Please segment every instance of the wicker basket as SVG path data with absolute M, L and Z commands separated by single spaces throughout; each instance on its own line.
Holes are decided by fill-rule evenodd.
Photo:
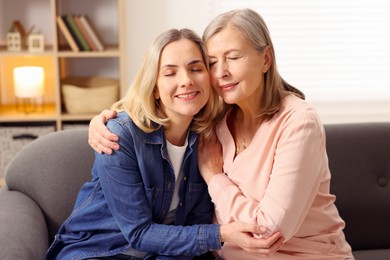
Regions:
M 109 108 L 119 97 L 119 80 L 100 77 L 92 77 L 90 78 L 68 78 L 62 81 L 62 93 L 64 101 L 65 110 L 70 114 L 93 114 L 100 113 L 104 109 Z

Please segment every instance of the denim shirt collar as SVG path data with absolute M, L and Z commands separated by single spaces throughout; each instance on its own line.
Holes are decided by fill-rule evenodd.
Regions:
M 166 148 L 166 143 L 164 133 L 164 131 L 163 127 L 160 127 L 159 129 L 150 133 L 145 133 L 144 136 L 144 141 L 145 143 L 156 144 L 162 144 L 164 148 L 165 146 Z M 199 135 L 190 130 L 188 137 L 188 145 L 191 149 L 197 140 L 198 136 Z

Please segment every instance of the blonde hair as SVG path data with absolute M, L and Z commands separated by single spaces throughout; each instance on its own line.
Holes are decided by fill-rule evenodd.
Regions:
M 279 111 L 283 98 L 287 92 L 293 93 L 304 100 L 305 97 L 303 93 L 283 80 L 277 69 L 274 49 L 270 34 L 265 22 L 259 14 L 250 9 L 239 9 L 226 12 L 218 16 L 209 23 L 203 34 L 203 40 L 206 42 L 212 37 L 224 29 L 229 26 L 243 33 L 244 36 L 260 54 L 268 45 L 272 61 L 271 66 L 265 74 L 265 79 L 264 94 L 262 102 L 262 114 L 258 116 L 264 115 L 271 118 L 275 113 Z M 224 112 L 234 105 L 224 104 Z
M 188 29 L 171 29 L 159 35 L 150 45 L 146 53 L 140 68 L 126 94 L 122 99 L 114 104 L 111 109 L 119 111 L 124 110 L 132 119 L 137 126 L 145 132 L 151 132 L 156 130 L 162 126 L 169 128 L 170 120 L 163 112 L 160 108 L 158 103 L 153 94 L 156 87 L 159 70 L 159 63 L 162 52 L 167 45 L 173 42 L 183 39 L 187 39 L 195 43 L 198 47 L 202 55 L 203 61 L 209 71 L 209 65 L 207 51 L 203 41 L 196 33 Z M 218 96 L 215 91 L 211 87 L 210 96 L 206 104 L 194 117 L 189 129 L 197 133 L 204 133 L 209 136 L 212 130 L 212 121 L 216 116 L 218 108 Z

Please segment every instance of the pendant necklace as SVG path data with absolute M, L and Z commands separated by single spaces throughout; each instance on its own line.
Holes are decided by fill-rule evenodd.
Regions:
M 240 131 L 239 132 L 237 127 L 236 126 L 236 131 L 240 140 L 240 142 L 237 142 L 236 147 L 236 155 L 237 155 L 241 152 L 245 150 L 247 147 L 245 139 L 241 136 Z

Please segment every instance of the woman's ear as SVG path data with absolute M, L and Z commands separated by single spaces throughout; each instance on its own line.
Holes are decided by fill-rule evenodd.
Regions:
M 266 73 L 268 71 L 272 64 L 272 54 L 269 46 L 266 46 L 263 51 L 263 56 L 264 62 L 263 69 L 263 73 Z
M 154 98 L 157 100 L 160 99 L 159 92 L 157 87 L 155 87 L 153 91 Z

